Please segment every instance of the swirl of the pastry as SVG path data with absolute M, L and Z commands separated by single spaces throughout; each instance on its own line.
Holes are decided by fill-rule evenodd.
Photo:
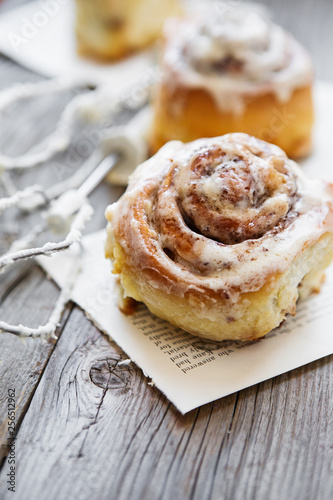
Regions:
M 107 253 L 114 261 L 114 271 L 119 274 L 126 294 L 145 303 L 152 311 L 189 331 L 212 339 L 260 337 L 279 324 L 288 312 L 292 312 L 298 297 L 298 288 L 304 277 L 313 274 L 317 278 L 308 285 L 308 292 L 317 287 L 322 275 L 322 269 L 333 256 L 332 241 L 332 199 L 324 183 L 307 180 L 293 161 L 289 160 L 281 149 L 244 134 L 230 134 L 217 138 L 200 140 L 184 145 L 177 141 L 167 144 L 159 153 L 139 167 L 131 178 L 127 191 L 119 201 L 108 208 L 106 217 L 110 220 Z M 266 324 L 261 324 L 262 306 L 267 313 Z M 323 253 L 320 262 L 316 262 L 318 250 Z
M 265 147 L 258 151 L 255 140 L 239 134 L 232 139 L 225 137 L 220 144 L 204 148 L 180 168 L 176 165 L 171 169 L 157 195 L 156 205 L 163 221 L 163 233 L 170 234 L 169 227 L 172 213 L 172 223 L 180 229 L 183 221 L 196 232 L 225 244 L 231 244 L 263 236 L 266 232 L 276 226 L 281 219 L 291 212 L 297 189 L 295 175 L 285 166 L 286 157 L 278 152 L 274 155 L 272 149 Z

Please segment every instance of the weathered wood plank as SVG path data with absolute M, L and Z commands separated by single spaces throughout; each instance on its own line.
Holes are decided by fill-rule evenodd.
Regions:
M 17 421 L 20 422 L 29 406 L 18 435 L 17 452 L 19 467 L 17 490 L 19 499 L 67 498 L 92 499 L 209 499 L 284 499 L 327 500 L 333 497 L 332 388 L 332 356 L 209 405 L 182 417 L 155 388 L 150 387 L 140 371 L 133 366 L 110 374 L 106 359 L 112 364 L 121 351 L 97 332 L 76 308 L 66 324 L 63 335 L 56 346 L 28 340 L 25 344 L 10 335 L 0 336 L 0 371 L 5 372 L 0 385 L 0 423 L 6 414 L 5 392 L 13 383 L 18 389 Z M 273 10 L 275 19 L 287 27 L 309 48 L 314 59 L 318 78 L 333 80 L 333 68 L 331 62 L 333 3 L 329 0 L 282 0 L 278 2 L 264 0 Z M 20 279 L 20 270 L 2 278 L 0 293 L 5 298 L 0 312 L 5 311 L 4 319 L 19 320 L 36 325 L 46 320 L 57 295 L 56 288 L 42 278 L 41 272 L 34 269 L 24 283 Z M 52 129 L 52 124 L 67 99 L 64 94 L 58 101 L 44 101 L 48 114 L 25 107 L 26 119 L 18 120 L 14 108 L 12 118 L 21 126 L 1 129 L 0 146 L 5 145 L 8 153 L 14 154 L 29 147 L 36 139 Z M 0 89 L 18 81 L 36 81 L 39 77 L 0 57 Z M 104 226 L 103 209 L 117 193 L 104 186 L 91 198 L 98 213 L 89 226 L 90 231 Z M 73 167 L 66 156 L 59 156 L 44 169 L 31 173 L 38 182 L 53 183 L 57 178 L 57 164 Z M 1 477 L 0 498 L 8 498 L 11 493 L 6 490 L 5 479 L 7 463 L 4 462 Z M 17 180 L 23 186 L 27 179 L 23 176 Z M 13 214 L 14 227 L 21 220 Z M 76 153 L 78 137 L 72 147 Z
M 54 342 L 50 341 L 45 345 L 40 340 L 22 342 L 18 339 L 9 335 L 0 334 L 0 373 L 1 379 L 0 402 L 0 444 L 5 444 L 7 428 L 7 409 L 5 396 L 13 381 L 17 379 L 16 388 L 16 398 L 20 402 L 17 412 L 17 425 L 19 426 L 45 365 L 54 346 Z M 0 318 L 17 324 L 19 320 L 24 324 L 36 326 L 46 321 L 54 306 L 58 293 L 56 286 L 46 282 L 43 273 L 39 270 L 35 269 L 30 277 L 23 282 L 26 271 L 31 265 L 24 263 L 13 267 L 0 276 Z M 0 124 L 0 150 L 10 155 L 19 155 L 30 148 L 53 130 L 65 105 L 76 92 L 63 92 L 62 94 L 25 102 L 9 107 L 1 117 Z M 45 186 L 49 186 L 63 179 L 74 172 L 93 150 L 89 134 L 91 128 L 80 126 L 74 135 L 69 157 L 67 152 L 58 155 L 47 164 L 23 173 L 11 174 L 18 188 L 37 182 Z M 0 222 L 0 253 L 5 252 L 14 239 L 34 226 L 37 220 L 41 221 L 40 216 L 26 217 L 14 208 L 2 214 Z M 92 231 L 105 226 L 104 210 L 108 203 L 120 195 L 123 189 L 101 186 L 92 197 L 92 202 L 96 208 L 96 212 L 86 231 Z M 1 86 L 5 87 L 19 81 L 40 81 L 39 77 L 3 58 L 0 58 Z M 1 447 L 0 460 L 7 451 L 7 447 Z M 82 148 L 82 137 L 90 147 Z
M 9 389 L 15 388 L 15 392 L 17 404 L 16 409 L 16 423 L 18 428 L 24 415 L 42 372 L 55 344 L 55 340 L 51 339 L 47 341 L 29 339 L 23 340 L 10 334 L 0 333 L 0 445 L 0 462 L 8 451 L 6 446 L 8 439 L 7 419 L 8 411 L 7 398 Z M 34 327 L 47 322 L 59 292 L 57 288 L 53 283 L 46 281 L 44 275 L 40 269 L 34 267 L 29 274 L 25 276 L 25 280 L 19 283 L 0 307 L 0 316 L 3 320 L 17 324 L 29 318 L 29 326 Z M 64 324 L 69 312 L 70 307 L 62 320 Z M 58 333 L 62 332 L 60 327 Z
M 120 366 L 118 361 L 127 357 L 93 327 L 80 310 L 74 309 L 49 361 L 19 432 L 16 444 L 18 461 L 17 492 L 20 499 L 54 500 L 59 498 L 100 499 L 184 499 L 240 499 L 264 498 L 277 500 L 281 498 L 330 499 L 333 491 L 332 460 L 333 435 L 327 431 L 332 424 L 332 404 L 330 396 L 333 388 L 333 360 L 328 358 L 223 399 L 181 416 L 155 388 L 149 386 L 139 370 L 133 364 Z M 12 494 L 2 485 L 0 497 L 6 500 Z M 0 480 L 5 480 L 6 462 Z
M 64 341 L 59 340 L 58 347 L 51 358 L 47 367 L 47 372 L 37 389 L 29 414 L 33 420 L 24 421 L 24 444 L 17 444 L 17 449 L 22 448 L 18 455 L 18 466 L 23 490 L 17 490 L 20 498 L 24 496 L 24 491 L 29 491 L 28 498 L 37 498 L 42 496 L 45 489 L 45 480 L 55 482 L 53 492 L 50 498 L 67 497 L 66 493 L 59 493 L 65 480 L 69 492 L 76 483 L 75 489 L 70 495 L 74 498 L 86 497 L 86 492 L 91 496 L 110 475 L 110 470 L 101 468 L 101 458 L 108 460 L 112 454 L 124 453 L 124 449 L 129 446 L 133 436 L 131 432 L 125 433 L 126 426 L 131 422 L 139 430 L 142 425 L 145 433 L 155 424 L 148 417 L 151 412 L 150 404 L 144 409 L 144 399 L 150 387 L 142 383 L 141 373 L 133 366 L 117 369 L 113 375 L 109 373 L 98 375 L 98 370 L 103 368 L 102 361 L 116 362 L 119 350 L 108 342 L 88 321 L 83 321 L 83 313 L 75 309 L 70 318 Z M 31 484 L 28 477 L 37 466 L 38 458 L 43 455 L 45 449 L 52 460 L 47 459 L 46 470 L 40 476 L 40 482 L 34 478 L 35 487 Z M 31 450 L 33 442 L 36 446 L 36 454 L 27 461 L 21 462 L 25 446 Z M 51 426 L 40 418 L 45 410 L 51 418 L 58 416 Z M 65 479 L 63 466 L 68 467 L 67 459 L 71 463 L 72 473 Z M 164 398 L 158 395 L 154 404 L 159 408 Z M 93 377 L 98 386 L 90 380 L 91 367 L 95 367 Z M 24 472 L 26 463 L 31 472 Z M 128 424 L 124 418 L 128 411 Z M 0 497 L 6 496 L 3 488 Z M 100 457 L 95 461 L 91 456 Z M 107 429 L 113 428 L 111 434 Z
M 333 356 L 319 361 L 245 391 L 240 392 L 227 445 L 222 448 L 215 476 L 211 475 L 207 482 L 212 485 L 211 498 L 219 498 L 219 494 L 223 492 L 223 498 L 238 499 L 255 498 L 270 499 L 288 498 L 295 499 L 332 499 L 333 489 L 332 467 L 333 463 L 332 449 L 333 443 L 332 433 L 326 432 L 332 425 L 332 401 L 330 396 L 333 388 Z M 208 467 L 203 460 L 198 483 L 204 486 Z M 199 489 L 192 498 L 205 498 Z
M 0 334 L 0 463 L 8 451 L 7 445 L 8 440 L 7 419 L 8 412 L 7 403 L 8 390 L 15 385 L 17 402 L 16 417 L 16 424 L 18 428 L 30 402 L 33 393 L 56 341 L 50 339 L 46 344 L 40 340 L 21 340 L 9 334 Z M 59 293 L 55 285 L 46 281 L 43 272 L 27 262 L 11 268 L 0 276 L 0 318 L 14 324 L 21 322 L 30 326 L 37 326 L 47 321 Z M 62 109 L 70 97 L 69 93 L 39 101 L 23 102 L 15 106 L 10 106 L 1 116 L 0 132 L 0 149 L 9 155 L 18 155 L 30 148 L 39 140 L 51 132 Z M 17 210 L 12 209 L 2 214 L 0 224 L 0 253 L 5 252 L 14 239 L 34 225 L 36 218 L 23 217 Z M 18 82 L 37 81 L 40 77 L 18 66 L 5 58 L 0 58 L 1 81 L 0 86 L 4 88 Z M 26 174 L 17 174 L 12 176 L 19 187 L 29 183 L 53 183 L 52 174 L 47 166 L 43 169 L 34 169 Z M 65 321 L 69 313 L 70 307 L 62 320 Z M 33 267 L 31 273 L 27 275 L 27 271 Z

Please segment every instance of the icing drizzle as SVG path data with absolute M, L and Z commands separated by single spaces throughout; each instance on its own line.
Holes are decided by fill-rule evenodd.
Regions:
M 218 138 L 200 140 L 184 145 L 178 141 L 169 142 L 152 158 L 137 168 L 131 178 L 127 191 L 119 201 L 108 208 L 107 216 L 111 222 L 109 229 L 125 252 L 128 264 L 148 276 L 152 285 L 182 296 L 190 289 L 219 291 L 224 290 L 232 299 L 242 293 L 259 290 L 267 281 L 268 277 L 286 271 L 298 254 L 315 242 L 327 231 L 332 231 L 332 199 L 325 183 L 307 179 L 296 163 L 288 159 L 280 148 L 244 134 L 229 134 Z
M 162 63 L 164 70 L 164 79 L 172 86 L 176 80 L 187 86 L 203 88 L 209 91 L 222 109 L 237 112 L 242 112 L 244 94 L 255 94 L 273 91 L 281 102 L 289 100 L 294 89 L 311 83 L 313 72 L 310 59 L 304 48 L 288 33 L 280 27 L 258 13 L 243 6 L 225 9 L 221 13 L 215 12 L 180 21 L 170 21 L 166 27 L 167 44 Z

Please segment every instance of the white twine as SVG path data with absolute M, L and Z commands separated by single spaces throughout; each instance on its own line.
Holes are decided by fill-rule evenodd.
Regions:
M 87 201 L 80 208 L 71 225 L 69 233 L 63 241 L 59 243 L 47 243 L 43 246 L 39 248 L 26 249 L 25 247 L 31 243 L 37 235 L 46 229 L 46 225 L 36 227 L 27 235 L 20 240 L 15 241 L 7 254 L 0 258 L 0 272 L 15 262 L 35 257 L 38 255 L 49 255 L 67 249 L 76 243 L 80 243 L 82 236 L 82 231 L 86 223 L 91 217 L 93 213 L 93 209 Z M 5 332 L 24 337 L 40 338 L 44 339 L 50 336 L 57 339 L 55 332 L 60 322 L 63 313 L 67 304 L 70 300 L 73 287 L 80 269 L 81 259 L 76 259 L 56 303 L 55 307 L 47 323 L 36 328 L 31 328 L 21 324 L 17 325 L 13 325 L 4 321 L 0 321 L 0 333 Z M 34 186 L 16 193 L 11 197 L 0 200 L 1 208 L 4 209 L 17 205 L 24 199 L 39 191 L 39 186 Z
M 47 189 L 45 189 L 39 185 L 33 185 L 21 190 L 19 190 L 14 193 L 15 188 L 11 189 L 12 195 L 6 198 L 0 198 L 0 215 L 7 209 L 15 206 L 27 212 L 32 212 L 41 207 L 48 204 L 53 200 L 59 197 L 68 190 L 78 188 L 88 177 L 95 169 L 102 159 L 102 155 L 100 151 L 95 151 L 89 159 L 84 162 L 80 168 L 66 180 L 53 185 Z
M 71 297 L 71 293 L 81 266 L 81 259 L 79 258 L 74 261 L 73 267 L 59 296 L 54 309 L 47 323 L 36 328 L 30 328 L 21 324 L 17 325 L 12 325 L 4 321 L 0 321 L 0 332 L 5 332 L 24 337 L 41 338 L 45 338 L 50 336 L 56 339 L 55 331 L 58 326 L 65 308 Z M 80 209 L 73 222 L 66 239 L 59 243 L 48 243 L 39 248 L 20 250 L 6 255 L 0 259 L 0 271 L 17 261 L 24 260 L 41 255 L 49 255 L 67 249 L 76 243 L 80 243 L 82 236 L 82 231 L 86 223 L 91 217 L 93 213 L 93 209 L 89 203 L 85 203 Z M 22 244 L 29 239 L 29 234 L 28 237 L 23 238 L 21 242 Z
M 31 246 L 38 236 L 46 230 L 47 228 L 46 224 L 41 224 L 32 229 L 31 231 L 21 238 L 13 242 L 8 251 L 7 254 L 17 252 L 21 250 L 25 249 Z
M 64 150 L 69 146 L 71 134 L 70 133 L 79 108 L 86 95 L 76 97 L 66 106 L 56 127 L 55 131 L 43 140 L 39 145 L 40 151 L 34 152 L 32 149 L 28 152 L 17 157 L 10 157 L 0 153 L 0 169 L 5 170 L 25 169 L 33 167 L 52 158 L 56 153 Z M 78 86 L 76 81 L 68 79 L 55 80 L 50 80 L 29 84 L 21 84 L 7 89 L 0 93 L 0 112 L 10 104 L 19 100 L 47 94 L 60 92 L 66 90 L 72 89 Z
M 69 178 L 65 180 L 53 185 L 44 191 L 44 199 L 39 195 L 33 197 L 29 200 L 29 204 L 24 202 L 23 208 L 28 209 L 28 211 L 32 211 L 44 204 L 45 201 L 49 202 L 56 198 L 60 197 L 64 193 L 69 190 L 78 188 L 89 176 L 96 168 L 96 167 L 101 161 L 103 157 L 100 151 L 97 150 L 81 165 L 79 169 L 74 172 Z
M 0 152 L 0 170 L 7 171 L 21 169 L 29 169 L 49 160 L 57 153 L 61 152 L 67 149 L 70 143 L 73 126 L 78 117 L 83 118 L 92 122 L 100 120 L 109 115 L 122 103 L 131 98 L 131 87 L 123 89 L 121 93 L 116 94 L 110 85 L 104 85 L 91 92 L 74 97 L 66 106 L 54 131 L 39 143 L 37 152 L 35 146 L 26 153 L 16 157 L 10 157 Z M 78 81 L 71 79 L 56 79 L 54 80 L 48 80 L 36 83 L 20 84 L 7 89 L 0 93 L 0 113 L 10 104 L 23 99 L 69 90 L 79 86 Z M 145 83 L 141 83 L 141 89 L 148 93 L 152 83 L 150 80 Z
M 96 152 L 74 175 L 65 181 L 57 184 L 46 190 L 36 185 L 15 192 L 15 187 L 6 171 L 10 171 L 18 169 L 29 169 L 49 160 L 57 153 L 68 148 L 75 120 L 79 117 L 91 122 L 101 120 L 119 109 L 120 105 L 134 97 L 137 109 L 146 101 L 154 78 L 149 75 L 149 79 L 144 83 L 140 81 L 136 82 L 142 92 L 139 98 L 130 87 L 122 89 L 122 95 L 116 95 L 110 85 L 101 87 L 92 92 L 75 97 L 65 108 L 54 131 L 38 145 L 38 152 L 35 146 L 26 153 L 17 157 L 10 157 L 0 152 L 0 171 L 5 189 L 9 197 L 0 199 L 0 213 L 8 208 L 16 206 L 21 208 L 25 206 L 31 211 L 50 201 L 70 189 L 78 186 L 92 170 L 100 156 L 100 152 Z M 29 259 L 41 255 L 49 255 L 64 250 L 81 241 L 83 228 L 92 215 L 93 209 L 87 201 L 80 208 L 65 239 L 59 243 L 47 243 L 41 247 L 33 248 L 26 248 L 47 226 L 40 226 L 33 229 L 29 234 L 13 243 L 9 252 L 0 258 L 0 273 L 6 268 L 16 262 Z M 0 320 L 0 332 L 8 332 L 19 336 L 37 338 L 56 337 L 55 333 L 60 321 L 80 269 L 80 259 L 76 259 L 75 268 L 70 272 L 66 283 L 62 289 L 54 309 L 47 323 L 36 328 L 30 328 L 20 324 L 15 326 Z M 77 81 L 66 79 L 58 79 L 29 84 L 23 84 L 17 85 L 0 93 L 0 114 L 9 105 L 19 100 L 75 88 L 79 86 Z M 127 364 L 131 360 L 126 360 L 123 364 Z
M 33 185 L 28 187 L 23 190 L 17 192 L 11 196 L 7 198 L 0 198 L 0 214 L 5 210 L 12 207 L 17 206 L 24 200 L 26 200 L 30 198 L 34 195 L 43 193 L 43 188 L 38 185 Z
M 25 83 L 18 83 L 4 90 L 0 94 L 0 111 L 1 111 L 12 103 L 15 103 L 19 100 L 45 95 L 71 89 L 75 86 L 78 86 L 78 82 L 73 79 L 65 78 L 59 78 L 61 79 L 45 80 L 39 82 Z
M 27 327 L 21 324 L 17 325 L 12 325 L 4 321 L 0 321 L 0 333 L 9 333 L 23 337 L 42 338 L 44 339 L 50 337 L 55 339 L 59 338 L 55 334 L 57 327 L 60 326 L 60 321 L 67 304 L 71 299 L 71 292 L 76 281 L 76 278 L 81 268 L 81 259 L 78 258 L 74 260 L 73 268 L 69 274 L 66 282 L 62 289 L 57 301 L 54 309 L 47 323 L 44 325 L 33 328 Z
M 20 250 L 16 252 L 6 254 L 0 258 L 0 273 L 7 267 L 18 261 L 25 260 L 42 255 L 49 255 L 67 249 L 75 243 L 81 240 L 82 236 L 82 231 L 86 223 L 91 217 L 93 213 L 93 209 L 89 203 L 85 203 L 79 210 L 72 224 L 69 232 L 66 238 L 62 241 L 58 243 L 54 243 L 48 242 L 41 247 Z

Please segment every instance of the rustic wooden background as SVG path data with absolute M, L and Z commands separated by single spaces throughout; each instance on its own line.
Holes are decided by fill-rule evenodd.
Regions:
M 21 500 L 98 499 L 275 499 L 333 499 L 333 355 L 200 408 L 182 416 L 156 388 L 149 386 L 141 371 L 131 364 L 125 372 L 117 367 L 118 360 L 127 357 L 115 344 L 103 336 L 86 318 L 80 308 L 69 305 L 58 330 L 59 341 L 21 340 L 8 334 L 0 334 L 0 433 L 2 469 L 0 475 L 0 499 L 17 498 Z M 333 2 L 329 0 L 266 0 L 278 22 L 290 29 L 309 49 L 313 57 L 318 78 L 333 81 Z M 57 287 L 46 279 L 42 271 L 34 264 L 23 264 L 0 277 L 0 316 L 3 320 L 35 326 L 46 322 L 58 295 Z M 60 112 L 73 93 L 67 92 L 59 96 L 10 107 L 0 118 L 0 150 L 15 155 L 28 149 L 35 141 L 51 131 Z M 7 490 L 7 395 L 10 388 L 15 388 L 17 437 L 16 444 L 17 474 L 15 495 Z M 14 179 L 19 186 L 31 181 L 49 184 L 58 181 L 67 158 L 59 155 L 46 166 Z M 12 211 L 0 223 L 0 252 L 4 251 L 21 230 L 34 223 Z M 0 89 L 18 82 L 37 81 L 41 78 L 0 56 Z M 104 207 L 119 196 L 121 190 L 104 185 L 90 199 L 97 210 L 88 230 L 104 227 Z M 4 0 L 0 13 L 22 3 L 24 0 Z M 79 134 L 73 139 L 72 152 L 79 151 Z M 85 159 L 82 151 L 77 163 Z

